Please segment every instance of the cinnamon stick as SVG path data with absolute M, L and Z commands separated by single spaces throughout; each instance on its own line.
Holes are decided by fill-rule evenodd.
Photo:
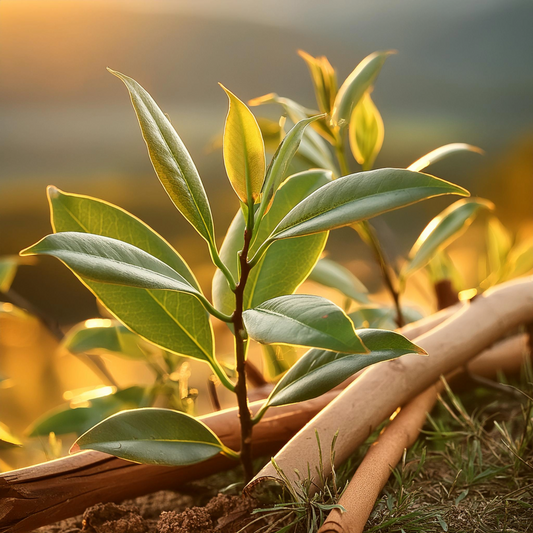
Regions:
M 322 446 L 329 446 L 336 432 L 339 432 L 335 457 L 335 466 L 343 462 L 374 430 L 379 424 L 390 416 L 399 406 L 404 405 L 438 380 L 441 375 L 445 375 L 467 364 L 469 360 L 520 325 L 533 321 L 533 276 L 503 284 L 489 291 L 463 307 L 440 325 L 427 333 L 416 338 L 415 342 L 429 353 L 428 357 L 408 355 L 399 359 L 378 364 L 368 369 L 351 384 L 330 404 L 285 445 L 275 458 L 277 464 L 291 481 L 297 481 L 297 472 L 310 472 L 316 487 L 321 483 L 316 474 L 319 460 L 315 434 L 317 430 Z M 270 463 L 254 478 L 256 482 L 264 478 L 280 478 L 276 470 Z M 327 456 L 323 463 L 323 475 L 328 475 L 332 469 Z
M 342 513 L 336 509 L 332 510 L 318 533 L 362 533 L 375 502 L 390 476 L 391 468 L 395 467 L 401 459 L 405 449 L 411 447 L 416 440 L 426 420 L 426 416 L 432 409 L 443 387 L 441 380 L 408 403 L 391 422 L 368 451 L 338 503 L 346 510 Z M 488 378 L 496 376 L 499 371 L 503 371 L 507 374 L 515 374 L 519 372 L 528 355 L 526 335 L 522 334 L 503 341 L 474 359 L 468 366 L 471 371 Z

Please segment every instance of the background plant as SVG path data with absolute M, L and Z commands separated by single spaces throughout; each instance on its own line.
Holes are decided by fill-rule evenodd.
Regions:
M 374 162 L 382 147 L 384 136 L 383 120 L 371 96 L 377 78 L 388 57 L 395 52 L 391 51 L 374 52 L 364 59 L 337 89 L 337 78 L 335 70 L 326 57 L 314 57 L 302 51 L 298 52 L 309 68 L 315 92 L 318 110 L 327 114 L 327 119 L 316 121 L 305 131 L 299 155 L 299 166 L 317 166 L 330 169 L 336 177 L 349 174 L 348 151 L 364 171 L 372 169 Z M 474 198 L 457 202 L 432 220 L 420 235 L 403 265 L 396 265 L 391 262 L 372 225 L 365 219 L 352 226 L 372 250 L 380 269 L 384 283 L 394 303 L 396 325 L 401 326 L 410 320 L 410 310 L 403 308 L 400 302 L 408 278 L 462 233 L 480 212 L 493 209 L 493 205 L 486 200 Z M 375 304 L 364 310 L 365 304 L 369 304 L 360 283 L 348 278 L 342 268 L 330 260 L 318 262 L 310 279 L 342 291 L 346 296 L 360 305 L 362 314 L 375 314 Z M 250 101 L 250 105 L 279 104 L 283 109 L 285 114 L 278 125 L 278 134 L 283 137 L 286 118 L 295 124 L 306 117 L 316 115 L 318 111 L 306 108 L 294 100 L 271 93 Z M 433 150 L 410 165 L 408 170 L 421 171 L 443 158 L 461 151 L 483 152 L 478 148 L 464 143 L 453 143 Z M 276 123 L 265 123 L 265 129 L 269 129 L 271 136 Z M 384 316 L 390 314 L 383 309 L 377 313 Z
M 228 177 L 241 205 L 219 252 L 209 203 L 202 182 L 186 149 L 171 124 L 147 92 L 130 77 L 111 71 L 126 84 L 156 173 L 175 206 L 205 240 L 217 271 L 213 287 L 213 303 L 205 296 L 188 266 L 161 236 L 132 215 L 115 206 L 94 198 L 63 193 L 55 188 L 48 188 L 54 233 L 20 253 L 52 255 L 64 262 L 127 328 L 166 351 L 207 362 L 222 384 L 236 394 L 241 425 L 241 452 L 228 449 L 206 426 L 183 412 L 163 409 L 139 409 L 121 412 L 101 422 L 78 439 L 77 447 L 101 450 L 130 460 L 159 464 L 191 464 L 221 453 L 241 460 L 247 480 L 252 477 L 251 448 L 252 429 L 270 406 L 292 403 L 319 396 L 368 364 L 423 351 L 395 332 L 366 329 L 356 332 L 350 318 L 338 306 L 319 296 L 292 294 L 308 275 L 321 254 L 330 230 L 358 223 L 365 225 L 368 218 L 424 199 L 445 194 L 469 195 L 465 189 L 426 174 L 404 169 L 383 169 L 349 175 L 333 181 L 330 170 L 313 170 L 287 177 L 288 167 L 310 125 L 325 118 L 340 130 L 370 83 L 365 69 L 364 75 L 351 76 L 348 86 L 337 93 L 338 106 L 327 116 L 304 117 L 286 134 L 269 164 L 265 166 L 264 143 L 257 121 L 243 102 L 225 88 L 230 104 L 224 135 L 224 160 Z M 246 356 L 251 339 L 267 345 L 298 345 L 312 348 L 285 374 L 255 417 L 247 407 Z M 215 353 L 211 316 L 228 324 L 234 334 L 236 382 L 231 380 Z

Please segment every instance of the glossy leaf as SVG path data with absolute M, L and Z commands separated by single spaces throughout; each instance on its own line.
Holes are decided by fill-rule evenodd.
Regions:
M 223 145 L 224 162 L 228 176 L 233 188 L 240 199 L 245 204 L 254 203 L 259 197 L 265 176 L 265 154 L 263 140 L 257 121 L 246 105 L 230 91 L 222 86 L 229 99 L 229 109 L 225 126 Z
M 300 145 L 307 126 L 321 116 L 321 115 L 304 119 L 298 122 L 289 132 L 280 144 L 269 165 L 265 179 L 259 211 L 260 217 L 271 206 L 274 196 L 286 177 L 289 166 Z
M 87 400 L 80 398 L 73 398 L 70 403 L 60 406 L 46 413 L 35 421 L 28 429 L 27 433 L 29 437 L 47 436 L 51 432 L 60 435 L 73 433 L 79 436 L 106 418 L 122 410 L 136 408 L 143 405 L 147 397 L 147 390 L 141 387 L 135 386 L 120 390 L 112 394 Z
M 195 288 L 184 278 L 165 263 L 137 247 L 116 239 L 85 233 L 71 232 L 48 235 L 32 246 L 22 251 L 20 255 L 50 255 L 59 259 L 69 267 L 77 275 L 97 282 L 122 285 L 147 289 L 165 289 L 199 295 L 199 291 Z
M 187 150 L 175 130 L 166 116 L 160 109 L 147 91 L 133 79 L 118 72 L 107 69 L 114 75 L 123 81 L 129 92 L 153 166 L 159 179 L 176 207 L 198 232 L 205 239 L 214 246 L 215 241 L 213 221 L 209 203 L 200 176 Z
M 250 273 L 244 295 L 244 309 L 255 307 L 264 301 L 285 294 L 292 294 L 306 278 L 323 251 L 328 234 L 322 234 L 274 243 Z M 284 216 L 299 202 L 321 186 L 331 181 L 332 177 L 331 172 L 320 170 L 312 170 L 293 175 L 283 183 L 276 195 L 271 208 L 263 219 L 250 253 L 254 254 L 260 245 L 268 236 Z M 238 273 L 238 254 L 243 245 L 244 218 L 240 210 L 232 222 L 220 251 L 221 257 L 235 278 Z M 217 308 L 227 314 L 234 311 L 235 297 L 222 273 L 217 271 L 213 279 L 213 299 Z
M 430 221 L 430 222 L 422 232 L 409 253 L 409 259 L 402 271 L 402 276 L 405 278 L 426 264 L 434 255 L 437 251 L 446 247 L 454 240 L 458 238 L 469 226 L 480 211 L 485 210 L 493 211 L 494 207 L 493 203 L 486 200 L 477 198 L 459 200 L 451 205 Z
M 368 291 L 364 285 L 347 269 L 334 261 L 324 258 L 319 260 L 309 275 L 310 280 L 325 286 L 336 289 L 349 298 L 360 303 L 368 303 Z
M 342 128 L 348 125 L 354 109 L 366 92 L 372 89 L 376 79 L 387 57 L 393 53 L 393 51 L 383 51 L 373 53 L 366 57 L 351 73 L 341 86 L 337 94 L 332 111 L 331 117 L 331 121 L 334 126 Z
M 420 171 L 432 164 L 448 156 L 458 152 L 467 151 L 483 154 L 483 150 L 475 146 L 463 143 L 451 143 L 438 148 L 430 152 L 410 165 L 407 170 Z
M 335 71 L 328 60 L 325 56 L 314 57 L 299 49 L 298 53 L 304 60 L 309 68 L 315 91 L 316 98 L 320 109 L 323 113 L 330 113 L 334 103 L 335 97 L 337 93 L 337 84 Z
M 349 141 L 352 153 L 357 162 L 361 165 L 363 170 L 370 170 L 382 146 L 384 137 L 384 125 L 380 114 L 372 100 L 368 91 L 355 107 L 349 125 Z
M 307 128 L 304 137 L 300 146 L 300 152 L 317 166 L 333 170 L 334 164 L 331 158 L 331 154 L 326 143 L 319 133 L 311 128 Z M 282 106 L 290 120 L 295 124 L 312 116 L 317 115 L 317 111 L 308 109 L 291 99 L 279 96 L 273 92 L 249 101 L 249 105 L 254 106 L 274 103 Z M 329 142 L 333 143 L 335 140 L 324 121 L 318 120 L 310 125 L 317 127 Z
M 275 298 L 264 302 L 258 306 L 243 313 L 243 319 L 248 335 L 253 339 L 263 344 L 283 344 L 301 346 L 307 346 L 348 353 L 363 353 L 367 351 L 355 332 L 353 324 L 343 310 L 325 298 L 311 295 L 289 295 Z
M 17 447 L 21 447 L 22 443 L 15 437 L 11 433 L 5 425 L 0 423 L 0 450 L 12 448 Z
M 225 449 L 219 439 L 206 425 L 190 416 L 180 412 L 166 409 L 145 408 L 121 412 L 104 420 L 81 436 L 76 442 L 74 449 L 89 449 L 104 452 L 126 460 L 147 464 L 173 466 L 187 465 L 200 462 L 216 455 Z
M 376 363 L 396 358 L 408 354 L 425 354 L 424 350 L 412 343 L 400 334 L 394 332 L 374 329 L 356 330 L 361 339 L 371 352 L 364 354 L 349 354 L 313 349 L 307 352 L 282 378 L 278 383 L 267 400 L 267 405 L 276 406 L 291 404 L 318 397 L 332 389 L 357 372 Z
M 276 228 L 270 237 L 270 241 L 312 234 L 345 226 L 370 218 L 391 210 L 406 206 L 431 197 L 448 194 L 469 195 L 468 191 L 458 186 L 429 175 L 401 169 L 384 168 L 345 176 L 325 185 L 303 200 L 288 213 Z
M 61 343 L 62 347 L 75 355 L 86 352 L 99 351 L 103 351 L 121 355 L 129 358 L 142 360 L 146 359 L 147 354 L 141 347 L 141 338 L 135 334 L 118 322 L 107 319 L 91 319 L 71 329 L 65 336 Z
M 152 291 L 144 289 L 100 283 L 84 278 L 80 279 L 101 301 L 110 311 L 130 329 L 156 345 L 175 353 L 206 361 L 213 358 L 214 346 L 212 327 L 205 309 L 195 295 L 165 290 Z M 195 288 L 199 289 L 196 279 L 184 261 L 162 237 L 134 216 L 118 207 L 98 199 L 85 196 L 64 193 L 52 187 L 48 189 L 52 216 L 52 226 L 55 232 L 66 232 L 70 231 L 91 233 L 121 240 L 137 247 L 159 259 L 181 275 Z

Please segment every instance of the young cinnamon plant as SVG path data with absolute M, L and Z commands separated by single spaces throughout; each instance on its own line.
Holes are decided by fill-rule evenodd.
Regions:
M 225 88 L 230 103 L 224 133 L 224 160 L 228 177 L 241 205 L 228 231 L 222 248 L 218 251 L 210 205 L 194 163 L 172 125 L 147 92 L 135 80 L 112 70 L 128 89 L 154 169 L 174 205 L 205 240 L 217 271 L 213 284 L 213 302 L 206 297 L 185 261 L 163 238 L 131 214 L 99 199 L 64 193 L 53 187 L 48 189 L 54 232 L 20 253 L 52 255 L 67 265 L 117 319 L 132 331 L 166 351 L 206 362 L 225 387 L 236 394 L 241 426 L 241 450 L 229 450 L 210 429 L 186 413 L 165 409 L 143 408 L 120 412 L 96 425 L 78 439 L 75 449 L 97 449 L 128 460 L 153 464 L 182 465 L 199 462 L 219 453 L 241 460 L 247 481 L 252 477 L 252 431 L 269 407 L 294 403 L 319 396 L 367 365 L 411 353 L 425 353 L 398 333 L 376 330 L 356 331 L 350 318 L 332 302 L 317 296 L 292 294 L 310 273 L 323 250 L 330 230 L 364 221 L 379 214 L 435 196 L 447 194 L 469 195 L 464 189 L 429 175 L 404 169 L 382 169 L 346 176 L 333 181 L 330 170 L 312 170 L 287 177 L 288 168 L 310 124 L 316 124 L 323 116 L 302 117 L 285 136 L 267 168 L 265 161 L 263 138 L 254 116 L 243 102 Z M 268 345 L 297 345 L 311 348 L 280 381 L 255 417 L 250 411 L 247 398 L 246 359 L 251 340 Z M 210 316 L 227 323 L 235 338 L 236 382 L 229 377 L 217 357 Z

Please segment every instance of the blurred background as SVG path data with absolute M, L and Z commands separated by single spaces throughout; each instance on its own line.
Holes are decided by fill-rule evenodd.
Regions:
M 167 238 L 192 266 L 207 293 L 213 271 L 203 242 L 174 208 L 154 175 L 125 87 L 105 70 L 107 66 L 133 77 L 147 89 L 170 118 L 195 161 L 210 198 L 220 241 L 239 204 L 225 177 L 221 150 L 217 145 L 227 110 L 227 99 L 217 82 L 221 82 L 245 101 L 272 91 L 311 107 L 316 106 L 307 67 L 297 53 L 300 48 L 313 55 L 326 55 L 337 71 L 340 83 L 369 52 L 393 48 L 399 53 L 387 60 L 372 96 L 385 122 L 385 141 L 375 166 L 405 167 L 434 148 L 456 141 L 480 146 L 487 154 L 459 154 L 435 165 L 430 172 L 468 188 L 472 194 L 495 201 L 498 216 L 513 233 L 531 231 L 533 187 L 533 3 L 529 0 L 449 0 L 445 2 L 372 0 L 345 1 L 267 0 L 261 2 L 205 0 L 0 0 L 0 255 L 15 254 L 51 231 L 45 189 L 50 183 L 66 191 L 95 196 L 117 204 L 138 216 Z M 19 435 L 34 417 L 61 402 L 66 389 L 100 384 L 99 378 L 72 357 L 55 357 L 54 342 L 36 322 L 12 319 L 0 328 L 0 372 L 9 376 L 12 386 L 1 391 L 0 419 Z M 65 327 L 99 314 L 93 297 L 59 261 L 41 259 L 34 265 L 20 268 L 12 288 Z M 392 236 L 383 231 L 390 255 L 405 254 L 428 221 L 451 202 L 446 198 L 433 200 L 381 217 L 388 227 L 402 228 Z M 334 259 L 353 267 L 372 291 L 380 291 L 379 279 L 362 245 L 345 246 L 346 231 L 333 232 L 327 248 Z M 467 272 L 477 238 L 475 230 L 457 245 L 456 252 Z M 146 379 L 142 370 L 128 364 L 115 368 L 124 383 Z M 45 444 L 39 445 L 30 459 L 12 453 L 12 466 L 45 459 Z M 261 106 L 254 113 L 276 119 L 280 109 Z

